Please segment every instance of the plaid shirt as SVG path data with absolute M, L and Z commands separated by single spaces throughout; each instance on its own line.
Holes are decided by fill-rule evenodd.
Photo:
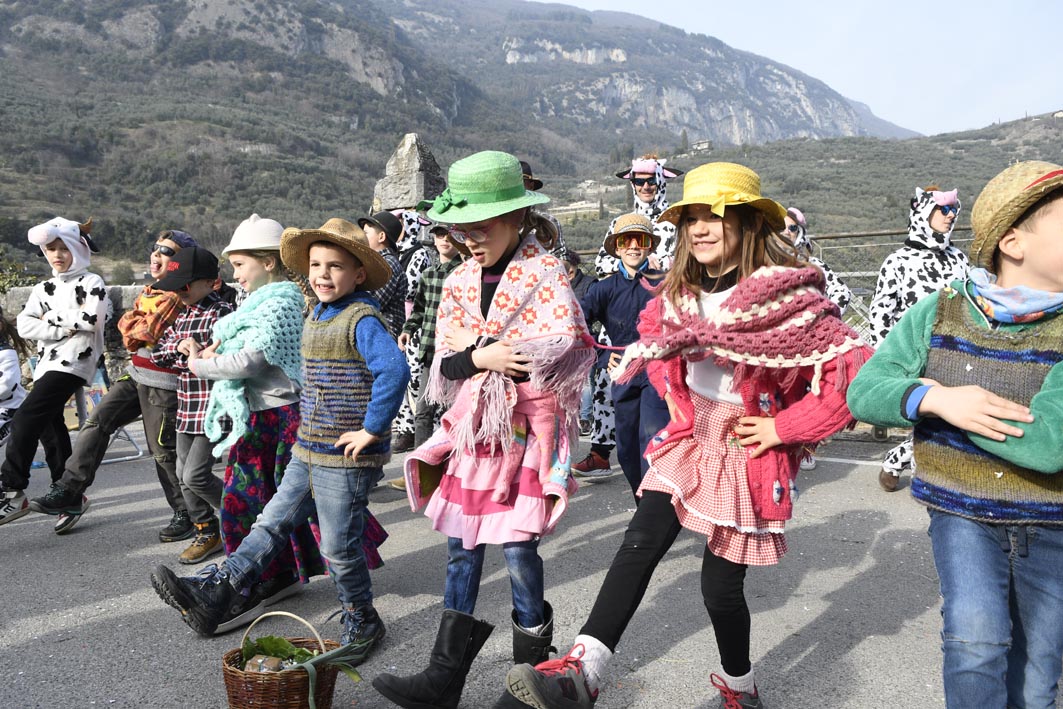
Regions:
M 379 253 L 391 269 L 392 273 L 391 277 L 385 285 L 369 294 L 380 303 L 380 311 L 391 335 L 396 338 L 403 328 L 405 317 L 405 302 L 407 295 L 406 289 L 407 285 L 406 278 L 402 265 L 393 249 L 387 248 Z
M 233 311 L 232 306 L 221 298 L 215 291 L 198 302 L 188 306 L 179 314 L 172 327 L 161 337 L 152 353 L 152 360 L 156 365 L 173 369 L 179 372 L 177 393 L 178 399 L 176 432 L 202 435 L 204 431 L 204 421 L 212 382 L 195 376 L 188 368 L 186 356 L 177 351 L 177 345 L 185 339 L 191 337 L 203 347 L 210 343 L 213 326 L 217 320 Z
M 434 356 L 437 313 L 445 280 L 463 261 L 456 255 L 451 261 L 430 266 L 423 271 L 414 297 L 412 311 L 404 326 L 402 331 L 412 337 L 420 329 L 421 337 L 417 353 L 417 361 L 427 363 Z

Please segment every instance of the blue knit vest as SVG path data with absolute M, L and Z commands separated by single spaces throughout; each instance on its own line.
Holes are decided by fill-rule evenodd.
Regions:
M 300 403 L 301 419 L 293 454 L 308 464 L 339 468 L 382 466 L 390 460 L 390 435 L 365 448 L 356 459 L 344 458 L 342 447 L 336 448 L 335 443 L 342 433 L 361 429 L 372 391 L 373 377 L 364 359 L 355 347 L 355 332 L 358 322 L 364 317 L 380 318 L 376 309 L 365 303 L 355 302 L 326 322 L 308 318 L 304 324 L 302 342 L 303 372 L 303 386 Z
M 916 425 L 914 435 L 915 473 L 911 487 L 913 498 L 932 508 L 987 523 L 1030 524 L 1063 524 L 1063 474 L 1045 474 L 1017 466 L 977 447 L 964 432 L 940 418 L 926 417 Z M 980 385 L 1003 397 L 1026 406 L 1039 391 L 1051 367 L 1063 360 L 1063 317 L 1052 317 L 1021 331 L 988 329 L 972 316 L 968 302 L 960 293 L 949 297 L 946 292 L 940 295 L 924 376 L 947 386 Z M 1045 455 L 1059 457 L 1060 451 L 1044 451 Z

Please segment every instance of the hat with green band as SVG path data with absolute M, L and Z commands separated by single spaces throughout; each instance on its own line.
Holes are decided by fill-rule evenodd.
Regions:
M 448 170 L 448 187 L 434 200 L 421 203 L 418 208 L 428 208 L 427 216 L 435 221 L 452 224 L 470 224 L 482 221 L 526 207 L 549 202 L 548 197 L 525 189 L 520 161 L 514 156 L 500 151 L 483 151 L 457 161 Z

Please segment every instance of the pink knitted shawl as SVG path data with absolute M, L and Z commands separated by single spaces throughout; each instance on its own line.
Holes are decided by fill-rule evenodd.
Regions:
M 582 390 L 595 355 L 583 314 L 560 261 L 547 252 L 531 234 L 523 240 L 506 269 L 491 302 L 486 320 L 481 313 L 482 268 L 475 260 L 466 261 L 447 278 L 443 288 L 437 319 L 436 354 L 430 369 L 427 396 L 430 401 L 449 408 L 454 402 L 461 386 L 470 386 L 470 413 L 452 431 L 456 451 L 473 451 L 475 444 L 498 445 L 508 452 L 513 436 L 511 414 L 517 402 L 517 388 L 511 378 L 499 372 L 487 370 L 465 381 L 451 381 L 441 375 L 440 361 L 453 353 L 444 345 L 447 334 L 457 328 L 469 329 L 477 335 L 509 341 L 517 353 L 531 358 L 530 384 L 537 390 L 553 392 L 565 425 L 575 434 Z
M 661 335 L 644 335 L 627 348 L 612 376 L 616 381 L 627 382 L 652 361 L 678 356 L 695 361 L 711 356 L 721 365 L 728 362 L 733 365 L 736 388 L 744 381 L 754 380 L 770 386 L 790 387 L 806 366 L 814 369 L 811 385 L 812 392 L 818 394 L 823 364 L 838 358 L 840 363 L 860 365 L 868 358 L 870 350 L 857 334 L 840 319 L 838 308 L 823 295 L 824 275 L 815 267 L 793 268 L 775 266 L 761 268 L 738 283 L 733 292 L 716 311 L 703 318 L 700 314 L 697 295 L 685 291 L 674 306 L 666 297 L 659 297 L 647 307 L 660 307 Z M 836 381 L 848 382 L 843 371 Z M 851 357 L 839 357 L 851 352 Z

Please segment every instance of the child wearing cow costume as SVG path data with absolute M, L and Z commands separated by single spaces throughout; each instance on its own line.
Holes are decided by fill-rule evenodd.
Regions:
M 966 277 L 969 264 L 963 252 L 951 245 L 950 239 L 961 205 L 956 190 L 943 192 L 934 187 L 918 188 L 911 202 L 907 238 L 903 246 L 888 256 L 881 266 L 875 293 L 870 307 L 869 322 L 872 344 L 877 347 L 909 308 L 925 297 L 942 289 L 952 281 Z M 912 440 L 911 436 L 887 453 L 879 477 L 880 484 L 888 493 L 898 489 L 900 473 L 912 463 Z
M 90 253 L 97 250 L 90 237 L 91 221 L 83 224 L 57 217 L 50 221 L 33 227 L 28 232 L 29 241 L 40 248 L 52 268 L 52 277 L 34 286 L 26 305 L 17 318 L 17 330 L 23 338 L 36 340 L 37 363 L 33 373 L 34 385 L 15 415 L 3 465 L 0 469 L 0 525 L 15 519 L 29 512 L 25 490 L 28 486 L 30 470 L 39 440 L 44 443 L 46 460 L 54 483 L 62 476 L 66 461 L 72 450 L 64 416 L 64 406 L 77 389 L 91 382 L 103 351 L 103 329 L 106 321 L 108 301 L 104 281 L 99 275 L 89 272 Z

